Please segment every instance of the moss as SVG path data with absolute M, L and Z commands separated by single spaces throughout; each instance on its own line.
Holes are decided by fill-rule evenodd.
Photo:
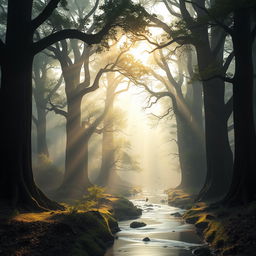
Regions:
M 72 214 L 64 215 L 62 221 L 67 224 L 71 226 L 74 230 L 74 231 L 78 236 L 75 242 L 72 247 L 71 251 L 71 255 L 78 256 L 82 255 L 89 256 L 99 256 L 103 255 L 105 251 L 109 246 L 113 244 L 114 238 L 111 231 L 109 226 L 109 222 L 115 222 L 111 216 L 107 215 L 102 216 L 99 212 L 95 211 L 91 211 L 89 212 L 81 213 L 77 212 Z
M 142 210 L 133 205 L 133 203 L 128 200 L 124 198 L 119 198 L 117 201 L 113 202 L 113 211 L 114 217 L 118 220 L 123 220 L 136 218 L 140 216 L 142 214 Z

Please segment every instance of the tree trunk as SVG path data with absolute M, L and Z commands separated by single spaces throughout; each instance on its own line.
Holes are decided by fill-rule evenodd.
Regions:
M 230 180 L 232 172 L 233 162 L 233 158 L 231 149 L 229 143 L 224 99 L 225 91 L 225 82 L 219 79 L 212 79 L 207 81 L 203 81 L 204 106 L 205 120 L 205 134 L 206 148 L 207 170 L 206 180 L 204 185 L 198 196 L 198 200 L 207 200 L 218 199 L 226 194 L 230 185 Z M 197 55 L 199 71 L 202 78 L 213 75 L 211 74 L 205 75 L 207 68 L 214 67 L 218 67 L 219 63 L 212 54 L 208 41 L 208 31 L 203 30 L 200 36 L 201 41 L 195 44 Z
M 227 203 L 231 205 L 235 204 L 248 203 L 255 199 L 256 191 L 255 183 L 256 177 L 255 169 L 256 165 L 256 139 L 253 115 L 253 72 L 252 49 L 252 45 L 250 25 L 250 9 L 239 9 L 234 12 L 234 29 L 233 44 L 236 62 L 236 67 L 235 71 L 233 92 L 234 98 L 234 125 L 235 147 L 234 173 L 230 190 L 223 202 Z
M 88 139 L 90 138 L 85 138 L 84 133 L 85 131 L 83 127 L 81 127 L 81 106 L 82 96 L 78 96 L 73 99 L 72 94 L 67 96 L 67 106 L 66 141 L 65 173 L 63 181 L 61 186 L 59 190 L 62 192 L 63 196 L 72 198 L 79 197 L 84 193 L 85 193 L 87 188 L 91 186 L 88 176 Z
M 177 127 L 177 142 L 181 172 L 181 184 L 177 187 L 182 189 L 191 193 L 195 193 L 199 191 L 202 187 L 205 179 L 204 156 L 204 152 L 202 134 L 203 133 L 202 124 L 198 123 L 197 118 L 199 119 L 199 113 L 192 113 L 197 110 L 192 108 L 190 117 L 185 117 L 183 111 L 182 113 L 182 108 L 174 111 L 175 112 Z M 173 104 L 175 109 L 176 104 L 177 103 Z
M 111 174 L 112 173 L 115 166 L 115 154 L 114 137 L 113 130 L 114 132 L 113 113 L 113 94 L 114 92 L 110 85 L 109 87 L 108 85 L 107 92 L 105 106 L 109 105 L 108 106 L 109 110 L 105 117 L 103 122 L 103 126 L 102 149 L 102 154 L 101 167 L 99 175 L 96 180 L 96 184 L 100 185 L 101 186 L 105 186 L 109 185 Z
M 9 206 L 14 208 L 30 210 L 57 209 L 63 208 L 56 203 L 49 200 L 35 185 L 32 172 L 31 147 L 31 131 L 32 109 L 32 70 L 33 54 L 31 53 L 32 35 L 29 25 L 31 17 L 31 11 L 32 3 L 29 1 L 25 2 L 9 1 L 8 10 L 8 24 L 6 36 L 6 46 L 4 60 L 2 65 L 1 96 L 0 110 L 1 116 L 1 139 L 0 137 L 1 150 L 0 155 L 3 168 L 0 174 L 0 198 Z
M 38 155 L 42 155 L 42 154 L 48 157 L 49 157 L 48 144 L 47 146 L 46 135 L 46 114 L 47 116 L 45 109 L 46 111 L 46 106 L 43 106 L 43 103 L 36 104 L 37 110 L 37 121 L 36 125 L 37 133 L 37 153 Z

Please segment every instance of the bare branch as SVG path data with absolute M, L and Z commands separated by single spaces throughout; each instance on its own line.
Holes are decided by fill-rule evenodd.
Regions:
M 47 107 L 46 109 L 49 111 L 53 111 L 57 114 L 64 116 L 66 119 L 67 117 L 67 112 L 59 108 L 60 107 L 54 104 L 50 101 L 49 100 L 49 104 L 52 106 L 49 108 Z
M 85 21 L 91 16 L 93 15 L 97 8 L 99 4 L 99 0 L 96 0 L 95 4 L 91 10 L 92 11 L 88 11 L 90 12 L 82 19 Z
M 193 41 L 191 37 L 189 36 L 180 36 L 178 37 L 177 37 L 164 44 L 158 45 L 156 45 L 158 46 L 149 53 L 151 53 L 155 51 L 155 50 L 162 49 L 168 46 L 174 44 L 172 43 L 177 43 L 181 45 L 189 44 L 193 44 Z
M 228 127 L 228 132 L 231 132 L 234 128 L 234 124 L 233 124 L 229 126 Z
M 131 83 L 129 80 L 127 87 L 114 93 L 115 96 L 124 92 L 128 91 L 130 87 L 130 83 Z
M 220 75 L 214 75 L 214 76 L 207 78 L 199 79 L 199 81 L 208 81 L 214 79 L 220 79 L 228 83 L 229 83 L 233 84 L 234 82 L 234 78 L 225 77 Z
M 235 51 L 231 52 L 229 56 L 228 56 L 224 65 L 223 66 L 223 73 L 224 75 L 227 71 L 235 55 L 234 56 L 234 52 Z
M 58 81 L 52 90 L 51 90 L 46 99 L 47 101 L 51 101 L 50 100 L 53 95 L 58 89 L 61 85 L 63 81 L 63 77 L 61 73 L 60 79 L 59 77 Z
M 32 30 L 34 31 L 50 17 L 53 12 L 57 7 L 60 1 L 61 0 L 50 0 L 49 2 L 41 13 L 33 20 L 32 21 Z
M 32 120 L 35 124 L 37 127 L 38 123 L 38 120 L 32 113 Z
M 176 17 L 181 18 L 182 18 L 181 14 L 178 13 L 173 10 L 168 3 L 167 0 L 163 0 L 164 3 L 166 7 L 170 14 Z M 173 6 L 173 4 L 170 5 Z
M 225 110 L 226 120 L 227 122 L 230 117 L 233 111 L 233 96 L 232 96 L 225 105 Z

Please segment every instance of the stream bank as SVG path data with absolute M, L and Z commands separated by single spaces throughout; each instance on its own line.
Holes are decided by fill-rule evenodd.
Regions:
M 126 199 L 114 196 L 108 195 L 102 199 L 102 203 L 98 209 L 87 211 L 75 210 L 71 208 L 64 211 L 56 211 L 36 213 L 23 213 L 12 216 L 4 216 L 0 215 L 1 219 L 0 226 L 0 256 L 54 256 L 58 255 L 67 256 L 102 256 L 105 252 L 113 243 L 115 238 L 114 235 L 119 229 L 116 219 L 136 218 L 141 214 L 141 210 L 136 207 Z
M 220 206 L 211 207 L 204 202 L 194 203 L 194 197 L 180 190 L 171 189 L 167 191 L 168 195 L 168 205 L 183 206 L 186 210 L 182 216 L 186 222 L 195 225 L 198 234 L 211 248 L 214 255 L 222 256 L 256 256 L 256 202 L 253 203 L 245 207 L 244 206 L 228 208 L 222 205 Z

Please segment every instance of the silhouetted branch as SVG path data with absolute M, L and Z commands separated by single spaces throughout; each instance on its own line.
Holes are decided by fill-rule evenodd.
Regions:
M 173 110 L 173 108 L 171 107 L 167 109 L 166 113 L 162 115 L 158 115 L 151 113 L 151 115 L 152 115 L 160 120 L 169 115 Z
M 234 128 L 234 124 L 233 124 L 229 126 L 228 127 L 228 132 L 231 132 Z
M 176 17 L 181 18 L 182 18 L 181 15 L 173 10 L 168 3 L 169 1 L 168 2 L 165 0 L 163 0 L 164 3 L 166 7 L 170 14 Z M 174 3 L 171 3 L 171 6 L 176 6 L 176 7 L 178 6 L 174 5 Z M 179 4 L 178 7 L 179 9 Z
M 53 111 L 57 114 L 64 116 L 66 119 L 67 117 L 67 112 L 59 108 L 59 107 L 63 107 L 64 106 L 60 106 L 53 104 L 50 100 L 49 103 L 51 106 L 51 108 L 47 108 L 49 107 L 45 108 L 49 111 Z
M 51 101 L 50 100 L 53 95 L 58 89 L 62 83 L 63 81 L 63 77 L 61 73 L 60 79 L 59 77 L 58 81 L 54 87 L 49 93 L 46 99 L 47 101 Z
M 234 34 L 232 29 L 225 24 L 220 21 L 214 16 L 210 13 L 208 9 L 204 7 L 193 1 L 191 1 L 185 0 L 186 4 L 187 3 L 193 4 L 192 5 L 197 7 L 199 9 L 203 10 L 217 25 L 224 29 L 224 31 L 225 31 L 232 36 L 234 35 L 232 34 Z
M 94 34 L 87 34 L 79 31 L 75 29 L 65 29 L 54 33 L 49 35 L 44 38 L 33 44 L 33 53 L 36 54 L 41 51 L 47 48 L 53 44 L 59 41 L 67 39 L 78 39 L 84 42 L 89 45 L 93 44 L 97 44 L 100 43 L 104 36 L 107 35 L 110 29 L 116 26 L 114 22 L 119 15 L 125 8 L 128 2 L 128 1 L 123 0 L 121 3 L 109 18 L 105 25 L 104 26 L 98 33 Z
M 114 69 L 117 65 L 119 61 L 123 54 L 127 52 L 129 50 L 127 49 L 126 49 L 119 54 L 114 63 L 110 63 L 105 66 L 104 68 L 100 69 L 95 78 L 93 83 L 89 88 L 86 84 L 86 80 L 78 85 L 78 89 L 76 93 L 76 94 L 83 95 L 84 95 L 90 92 L 94 91 L 99 88 L 99 82 L 101 77 L 104 73 L 111 72 L 119 71 Z
M 232 96 L 225 105 L 225 111 L 226 121 L 228 121 L 228 120 L 231 115 L 233 111 L 233 96 Z
M 199 79 L 199 81 L 208 81 L 214 79 L 220 79 L 226 82 L 231 83 L 233 84 L 234 82 L 234 78 L 231 78 L 219 75 L 214 75 L 214 76 L 207 78 Z
M 32 120 L 35 124 L 37 127 L 38 123 L 38 120 L 32 113 Z
M 232 51 L 229 56 L 228 56 L 224 65 L 223 66 L 223 73 L 224 75 L 227 71 L 235 55 L 234 56 L 234 51 Z
M 99 0 L 96 0 L 95 4 L 91 10 L 92 11 L 88 11 L 90 12 L 82 19 L 85 21 L 95 12 L 99 4 Z
M 60 1 L 61 0 L 50 0 L 42 12 L 33 20 L 32 21 L 32 28 L 33 32 L 35 30 L 48 19 L 53 12 L 57 7 Z
M 177 37 L 164 44 L 161 45 L 157 44 L 153 44 L 157 46 L 156 48 L 149 52 L 151 53 L 158 49 L 162 49 L 174 43 L 177 43 L 181 45 L 190 44 L 192 44 L 192 40 L 191 36 L 181 36 Z

